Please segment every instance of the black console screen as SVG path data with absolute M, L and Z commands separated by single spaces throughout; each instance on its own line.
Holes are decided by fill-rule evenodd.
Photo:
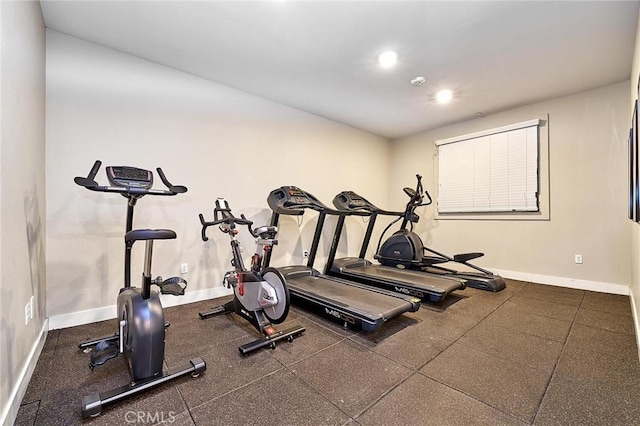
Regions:
M 114 186 L 139 188 L 148 189 L 152 187 L 153 183 L 153 175 L 151 171 L 127 166 L 110 166 L 106 168 L 107 176 L 110 184 Z

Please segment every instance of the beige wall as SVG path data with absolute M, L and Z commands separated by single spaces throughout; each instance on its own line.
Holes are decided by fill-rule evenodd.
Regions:
M 624 289 L 631 281 L 631 267 L 629 225 L 627 217 L 627 144 L 629 121 L 629 82 L 616 84 L 532 105 L 393 141 L 391 152 L 391 200 L 398 209 L 407 197 L 399 190 L 404 186 L 413 186 L 416 172 L 424 175 L 425 187 L 435 195 L 434 180 L 434 141 L 535 118 L 548 113 L 550 190 L 549 220 L 434 220 L 435 205 L 424 210 L 417 231 L 429 245 L 447 253 L 480 251 L 487 254 L 476 263 L 504 271 L 517 272 L 516 277 L 528 276 L 535 280 L 566 285 L 576 281 L 580 284 L 613 284 Z M 581 266 L 574 263 L 574 254 L 583 254 L 584 262 Z
M 2 2 L 0 4 L 0 143 L 0 203 L 3 207 L 0 217 L 0 423 L 12 424 L 17 412 L 17 405 L 22 397 L 29 374 L 30 356 L 38 356 L 35 352 L 45 321 L 45 289 L 44 264 L 45 188 L 44 165 L 45 137 L 45 33 L 40 7 L 37 2 Z M 25 307 L 31 296 L 35 296 L 34 319 L 25 326 Z
M 203 295 L 209 289 L 220 289 L 224 272 L 229 269 L 230 250 L 228 238 L 214 228 L 209 231 L 210 242 L 201 242 L 198 212 L 211 218 L 215 197 L 226 197 L 236 214 L 244 213 L 258 224 L 269 221 L 270 213 L 265 200 L 269 192 L 283 185 L 298 185 L 328 203 L 345 185 L 365 193 L 379 193 L 386 202 L 388 183 L 388 140 L 119 52 L 52 31 L 47 31 L 47 239 L 48 315 L 54 317 L 113 305 L 122 281 L 123 233 L 126 204 L 122 197 L 103 193 L 93 193 L 75 185 L 72 178 L 87 173 L 97 158 L 105 165 L 132 165 L 154 170 L 160 165 L 174 183 L 188 185 L 189 193 L 173 197 L 146 197 L 139 202 L 134 227 L 168 228 L 177 231 L 178 240 L 156 243 L 152 273 L 167 276 L 178 274 L 181 262 L 189 263 L 188 293 Z M 274 252 L 273 265 L 302 261 L 302 249 L 309 247 L 315 222 L 313 213 L 302 224 L 303 237 L 300 242 L 298 226 L 293 218 L 283 218 L 279 245 Z M 245 233 L 240 235 L 247 257 L 253 249 L 253 239 Z M 141 269 L 141 253 L 138 249 L 132 271 L 136 281 Z M 103 168 L 97 178 L 106 184 Z

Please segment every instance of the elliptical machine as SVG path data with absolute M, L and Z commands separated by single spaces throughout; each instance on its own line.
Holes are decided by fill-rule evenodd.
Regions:
M 402 189 L 410 198 L 405 208 L 404 214 L 389 224 L 384 230 L 380 238 L 374 258 L 384 265 L 419 270 L 430 273 L 454 277 L 465 280 L 465 284 L 470 287 L 491 291 L 500 291 L 506 287 L 504 279 L 468 261 L 484 256 L 484 253 L 477 252 L 457 254 L 451 257 L 424 246 L 419 236 L 413 232 L 414 223 L 418 223 L 419 217 L 415 212 L 416 208 L 432 204 L 432 199 L 428 191 L 424 190 L 421 181 L 421 176 L 416 174 L 417 182 L 415 189 L 407 187 Z M 441 266 L 446 262 L 455 262 L 476 270 L 477 272 L 463 272 Z M 382 244 L 382 240 L 387 230 L 401 219 L 402 223 L 399 230 L 394 233 Z
M 163 373 L 165 341 L 165 329 L 170 325 L 165 322 L 162 305 L 157 291 L 151 289 L 151 285 L 159 286 L 161 294 L 183 295 L 187 284 L 182 278 L 174 277 L 164 280 L 160 277 L 151 279 L 151 263 L 154 240 L 176 239 L 175 231 L 164 229 L 132 229 L 134 208 L 138 200 L 145 195 L 173 196 L 187 191 L 186 187 L 173 185 L 168 181 L 161 168 L 157 168 L 157 173 L 168 190 L 153 189 L 153 172 L 129 166 L 107 167 L 106 172 L 110 186 L 100 186 L 94 179 L 101 165 L 101 161 L 97 160 L 94 164 L 87 177 L 75 177 L 75 183 L 91 191 L 114 193 L 119 193 L 128 200 L 128 205 L 124 240 L 125 244 L 124 282 L 117 299 L 117 316 L 119 323 L 119 331 L 113 335 L 90 340 L 79 344 L 79 348 L 92 353 L 89 365 L 91 370 L 122 353 L 126 358 L 131 378 L 130 384 L 101 393 L 94 393 L 83 398 L 81 411 L 83 417 L 100 415 L 103 406 L 188 374 L 196 377 L 206 369 L 206 363 L 199 357 L 190 360 L 190 365 L 174 373 Z M 141 288 L 131 286 L 131 253 L 135 241 L 145 241 L 145 254 Z
M 233 288 L 234 299 L 223 305 L 212 308 L 210 311 L 199 313 L 200 318 L 204 319 L 214 316 L 234 312 L 251 323 L 264 337 L 238 347 L 242 356 L 264 347 L 275 348 L 276 342 L 285 339 L 290 342 L 305 331 L 305 327 L 294 327 L 278 332 L 270 323 L 279 324 L 286 319 L 290 305 L 290 297 L 284 276 L 275 268 L 262 269 L 262 259 L 277 242 L 276 237 L 278 230 L 276 226 L 263 226 L 252 229 L 253 222 L 249 220 L 242 214 L 240 218 L 235 217 L 225 199 L 219 197 L 215 202 L 214 221 L 206 222 L 202 214 L 198 215 L 202 226 L 202 240 L 207 242 L 206 229 L 210 226 L 219 225 L 219 229 L 230 236 L 233 257 L 230 263 L 235 269 L 226 273 L 223 280 L 223 285 L 228 288 Z M 246 225 L 252 236 L 256 238 L 256 252 L 251 259 L 251 268 L 246 270 L 241 253 L 241 246 L 236 237 L 238 230 L 236 225 Z

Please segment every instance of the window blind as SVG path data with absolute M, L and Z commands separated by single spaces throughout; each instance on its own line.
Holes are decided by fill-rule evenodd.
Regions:
M 539 212 L 538 191 L 539 185 L 538 172 L 539 150 L 538 129 L 540 122 L 538 119 L 444 140 L 436 141 L 438 156 L 438 213 L 509 212 Z

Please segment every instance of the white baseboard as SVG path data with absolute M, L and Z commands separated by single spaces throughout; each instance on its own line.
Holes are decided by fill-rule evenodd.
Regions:
M 637 310 L 636 309 L 636 305 L 633 291 L 630 291 L 631 306 L 632 308 L 632 314 L 634 322 L 634 328 L 636 335 L 636 341 L 638 349 L 638 354 L 640 360 L 640 321 L 638 315 L 639 314 Z
M 48 321 L 46 318 L 39 333 L 39 338 L 35 341 L 28 355 L 25 363 L 20 373 L 19 378 L 6 404 L 3 409 L 0 419 L 3 426 L 13 426 L 18 413 L 20 405 L 26 393 L 28 385 L 32 376 L 47 337 L 48 329 Z
M 630 295 L 629 286 L 623 284 L 619 284 L 562 277 L 544 275 L 513 271 L 503 270 L 495 268 L 486 268 L 505 278 L 536 283 L 586 290 L 613 294 L 626 295 Z
M 107 320 L 115 318 L 117 309 L 115 304 L 108 306 L 49 317 L 49 329 L 52 330 L 87 324 L 95 322 Z M 182 296 L 160 295 L 163 307 L 170 307 L 231 295 L 232 291 L 222 287 L 187 292 Z

